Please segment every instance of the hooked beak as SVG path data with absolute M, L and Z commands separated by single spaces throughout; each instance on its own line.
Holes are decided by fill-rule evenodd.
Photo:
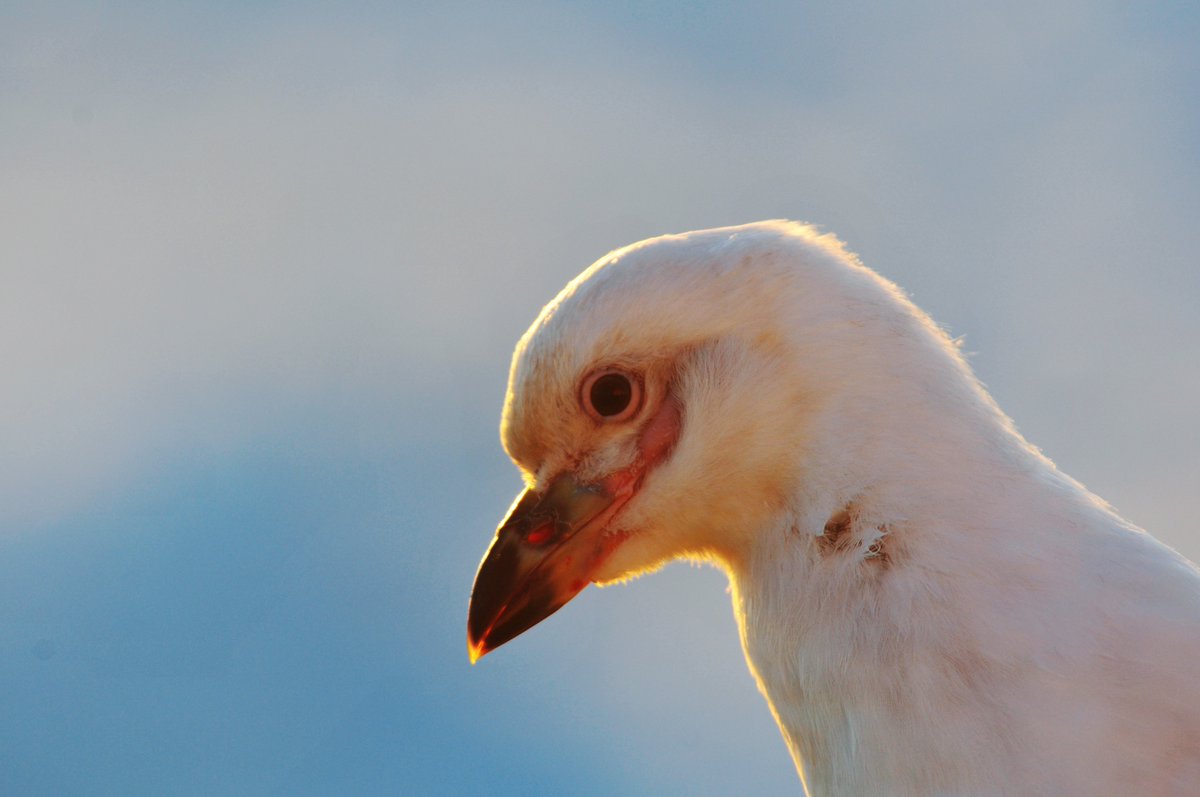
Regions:
M 631 496 L 631 490 L 610 487 L 608 479 L 599 484 L 581 484 L 569 473 L 555 479 L 542 494 L 527 490 L 518 497 L 497 532 L 476 574 L 468 615 L 468 648 L 471 663 L 554 613 L 588 585 L 595 570 L 625 537 L 607 533 L 607 523 Z

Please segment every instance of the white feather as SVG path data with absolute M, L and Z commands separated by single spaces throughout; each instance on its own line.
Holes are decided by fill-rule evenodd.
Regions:
M 575 385 L 590 368 L 614 361 L 646 372 L 648 391 L 671 392 L 683 407 L 684 426 L 671 456 L 654 470 L 619 520 L 631 535 L 604 567 L 599 580 L 622 580 L 677 557 L 706 558 L 729 572 L 744 650 L 813 797 L 899 795 L 1200 795 L 1200 576 L 1193 565 L 1116 514 L 1027 443 L 976 380 L 954 343 L 892 284 L 858 263 L 835 238 L 794 222 L 766 222 L 654 239 L 615 251 L 582 273 L 546 308 L 516 349 L 503 425 L 504 445 L 536 487 L 568 466 L 597 479 L 636 457 L 634 429 L 598 429 L 579 419 Z

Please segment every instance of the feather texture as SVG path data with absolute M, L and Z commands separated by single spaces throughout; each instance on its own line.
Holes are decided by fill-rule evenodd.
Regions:
M 709 560 L 728 571 L 745 654 L 813 797 L 1040 795 L 1200 795 L 1200 575 L 1191 563 L 1123 519 L 1024 440 L 973 375 L 955 344 L 894 285 L 862 265 L 833 237 L 792 222 L 767 222 L 653 239 L 615 251 L 586 270 L 546 307 L 516 348 L 502 424 L 502 440 L 535 492 L 565 471 L 595 482 L 638 461 L 638 424 L 600 426 L 579 413 L 577 389 L 582 374 L 612 364 L 644 375 L 649 402 L 676 400 L 683 416 L 678 439 L 612 523 L 625 539 L 591 577 L 598 582 L 620 581 L 680 557 Z

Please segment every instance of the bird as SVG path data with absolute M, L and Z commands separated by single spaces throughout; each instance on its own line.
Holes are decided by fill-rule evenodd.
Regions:
M 972 371 L 959 345 L 893 283 L 867 267 L 833 234 L 797 221 L 775 220 L 651 238 L 610 252 L 578 275 L 543 309 L 515 347 L 501 419 L 501 442 L 525 481 L 480 563 L 470 597 L 467 640 L 472 663 L 558 610 L 586 587 L 630 580 L 679 558 L 712 564 L 726 571 L 744 658 L 780 729 L 799 774 L 798 790 L 816 797 L 1200 796 L 1200 571 L 1187 559 L 1119 515 L 1025 440 Z

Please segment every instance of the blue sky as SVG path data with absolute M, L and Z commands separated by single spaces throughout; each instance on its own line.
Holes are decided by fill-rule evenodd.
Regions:
M 975 368 L 1030 440 L 1129 517 L 1194 559 L 1199 558 L 1200 342 L 1200 15 L 1191 4 L 919 2 L 885 10 L 874 4 L 300 4 L 9 4 L 0 9 L 0 359 L 7 372 L 0 406 L 0 792 L 7 794 L 783 795 L 798 788 L 786 750 L 743 664 L 722 574 L 681 564 L 624 587 L 587 591 L 566 610 L 472 668 L 465 653 L 465 610 L 475 565 L 520 482 L 495 433 L 512 343 L 564 282 L 608 249 L 651 235 L 774 217 L 803 218 L 831 229 L 964 341 Z

